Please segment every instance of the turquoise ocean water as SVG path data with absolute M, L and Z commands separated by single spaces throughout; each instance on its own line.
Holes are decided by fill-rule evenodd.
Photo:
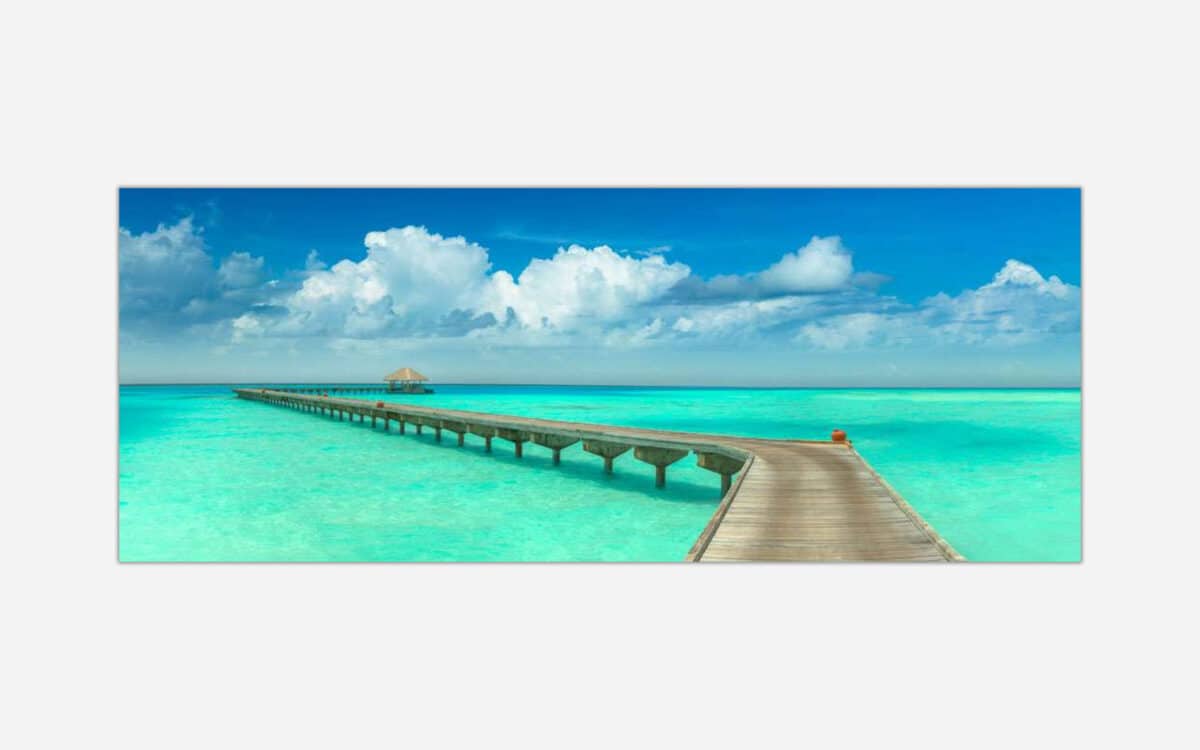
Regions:
M 527 443 L 524 460 L 513 458 L 511 444 L 496 439 L 492 456 L 484 453 L 482 440 L 468 435 L 466 448 L 457 448 L 452 433 L 439 445 L 432 435 L 398 434 L 235 398 L 227 386 L 121 386 L 120 391 L 119 557 L 126 561 L 674 561 L 681 560 L 719 503 L 719 478 L 686 459 L 669 468 L 667 488 L 654 488 L 653 468 L 622 455 L 611 478 L 601 472 L 601 460 L 573 446 L 563 451 L 561 467 L 552 468 L 549 451 Z M 946 538 L 970 560 L 1065 561 L 1081 559 L 1081 399 L 1079 390 L 844 390 L 438 385 L 430 396 L 360 396 L 437 406 L 576 421 L 778 438 L 827 438 L 832 427 L 845 428 L 861 454 Z

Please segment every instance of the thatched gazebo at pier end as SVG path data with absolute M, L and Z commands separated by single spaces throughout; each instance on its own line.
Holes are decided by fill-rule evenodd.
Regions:
M 411 368 L 405 367 L 397 370 L 383 379 L 388 385 L 388 392 L 395 392 L 416 394 L 433 393 L 432 389 L 426 388 L 423 383 L 429 381 L 427 377 Z

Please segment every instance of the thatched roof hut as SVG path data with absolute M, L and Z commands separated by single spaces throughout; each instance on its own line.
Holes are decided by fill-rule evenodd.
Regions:
M 433 393 L 430 389 L 425 388 L 421 383 L 428 380 L 427 377 L 411 368 L 406 367 L 397 370 L 384 378 L 387 383 L 389 392 L 420 393 Z
M 409 367 L 405 367 L 397 370 L 384 378 L 384 381 L 389 383 L 397 381 L 402 382 L 420 382 L 430 380 L 425 376 Z

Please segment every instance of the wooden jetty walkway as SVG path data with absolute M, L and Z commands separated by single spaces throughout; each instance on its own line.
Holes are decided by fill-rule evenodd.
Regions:
M 404 391 L 398 390 L 387 385 L 335 385 L 326 387 L 314 386 L 296 386 L 282 387 L 270 389 L 278 392 L 317 395 L 324 393 L 349 394 L 369 394 L 373 393 L 386 394 L 407 395 Z
M 655 467 L 657 485 L 665 485 L 667 467 L 688 455 L 696 454 L 698 465 L 721 476 L 722 501 L 686 557 L 689 561 L 941 561 L 964 559 L 846 442 L 760 439 L 644 429 L 539 419 L 308 394 L 294 390 L 248 389 L 233 389 L 238 397 L 321 414 L 340 419 L 382 421 L 385 431 L 394 421 L 402 434 L 410 424 L 418 431 L 430 427 L 441 442 L 443 430 L 456 434 L 459 447 L 468 433 L 483 438 L 490 453 L 494 437 L 512 443 L 516 457 L 522 457 L 525 442 L 551 449 L 556 465 L 562 449 L 581 441 L 583 450 L 603 458 L 605 471 L 612 473 L 614 458 L 632 450 L 634 458 Z

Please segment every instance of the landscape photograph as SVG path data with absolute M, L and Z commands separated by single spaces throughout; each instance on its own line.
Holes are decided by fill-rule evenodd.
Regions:
M 1077 562 L 1081 560 L 1081 191 L 1077 188 L 583 188 L 250 188 L 122 187 L 117 225 L 119 346 L 118 555 L 121 562 Z

